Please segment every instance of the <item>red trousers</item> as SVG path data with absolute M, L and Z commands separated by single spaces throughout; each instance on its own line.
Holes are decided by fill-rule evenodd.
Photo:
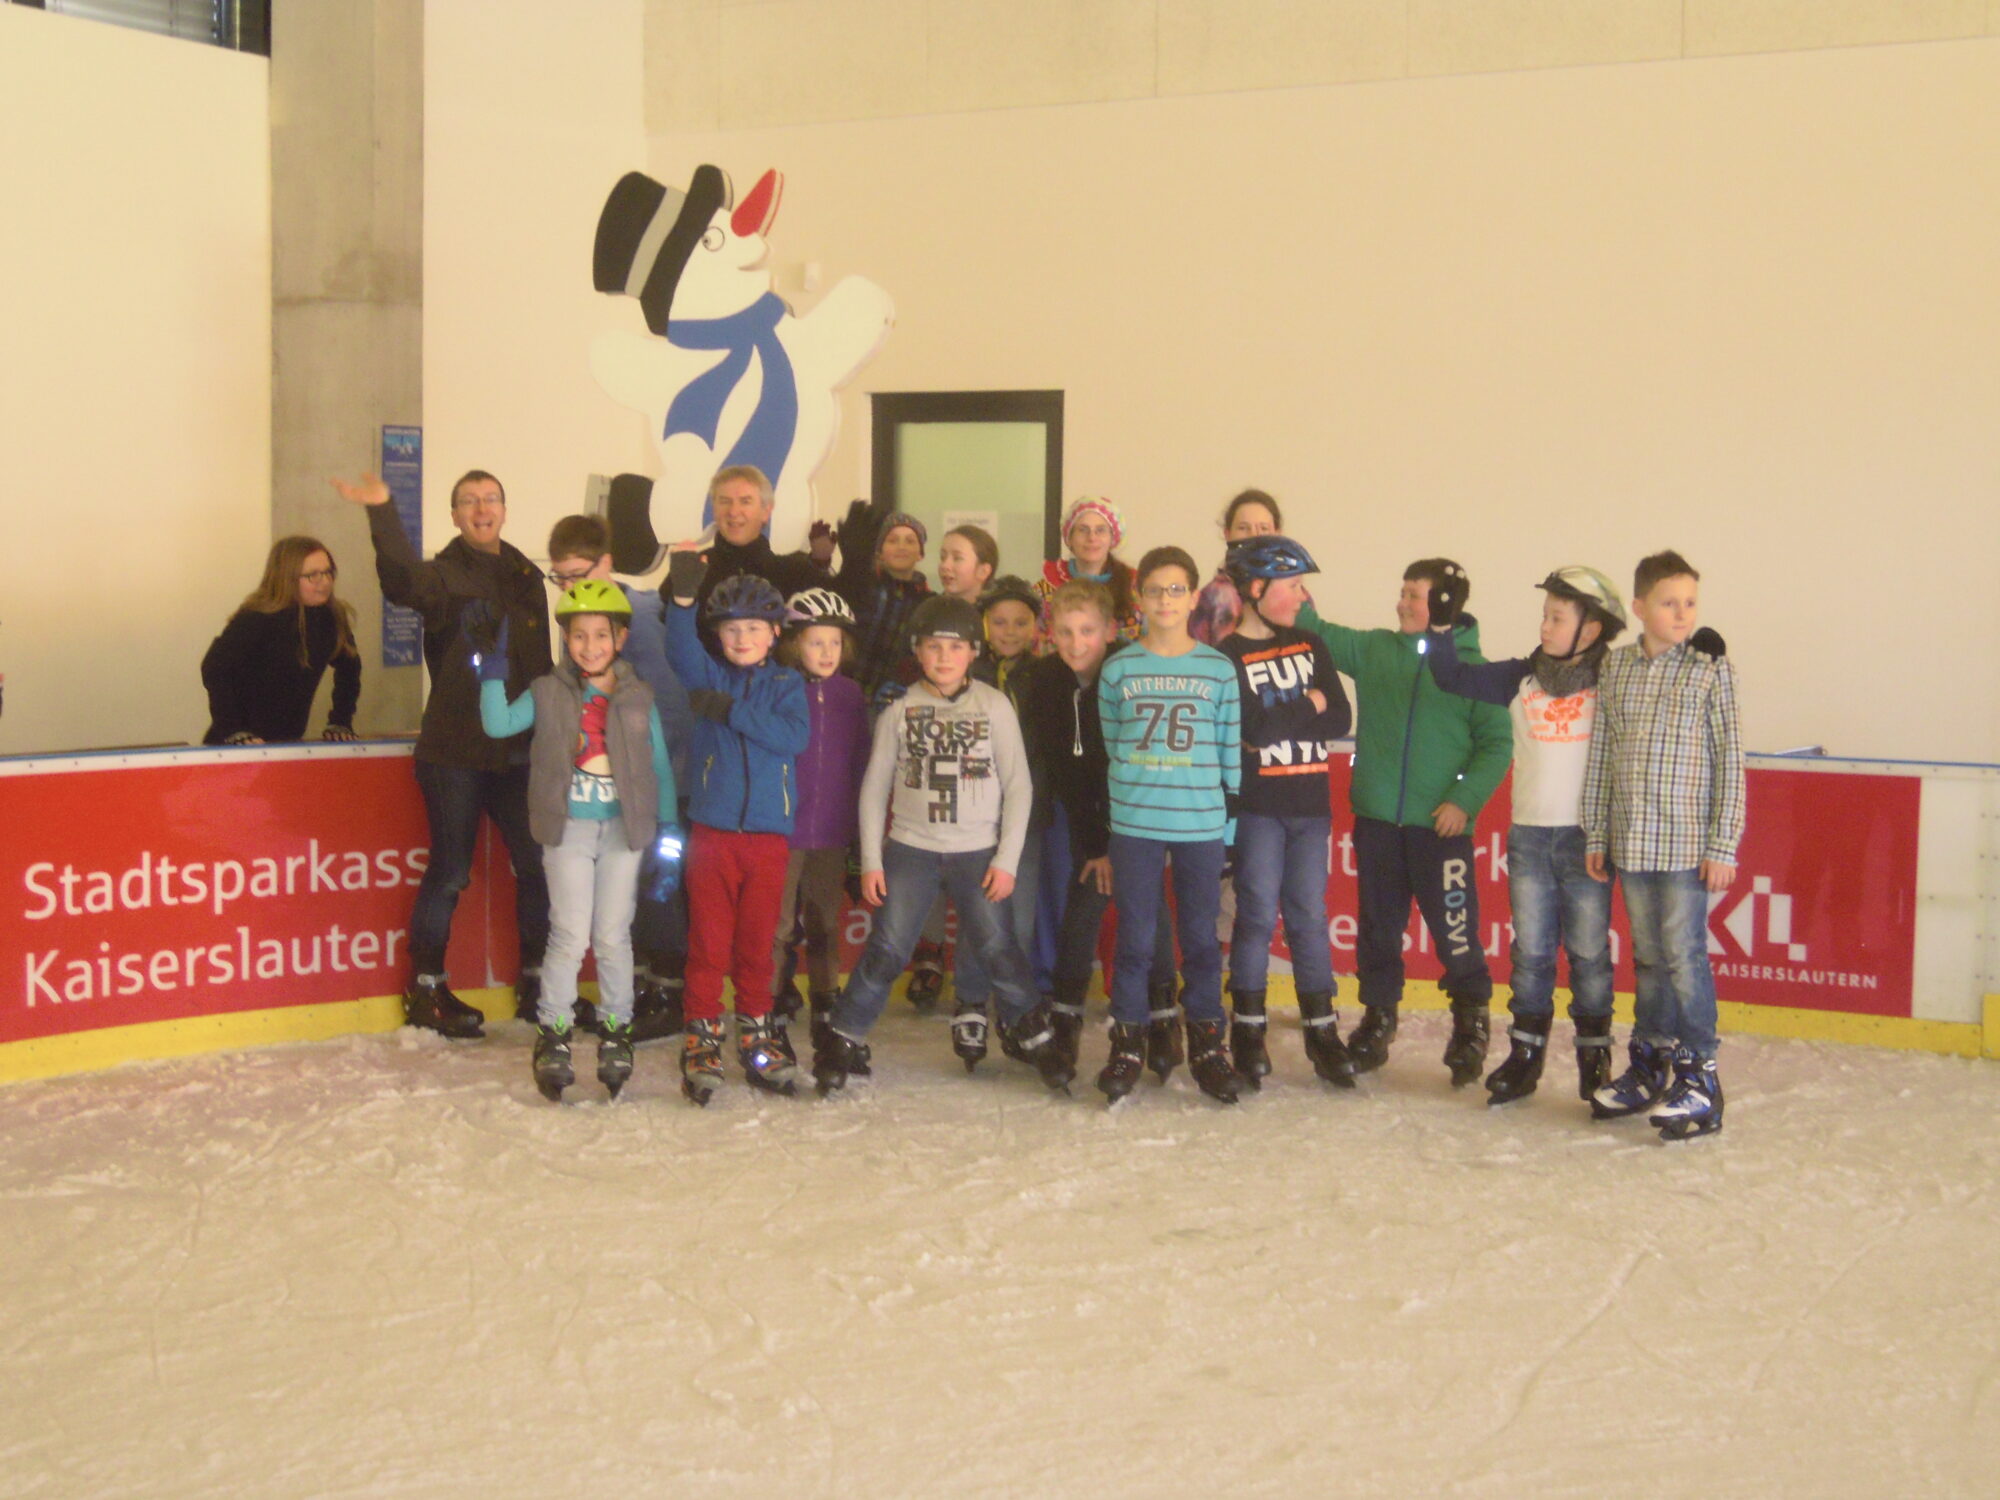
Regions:
M 770 1013 L 773 990 L 773 948 L 787 876 L 789 841 L 783 834 L 732 832 L 695 823 L 689 837 L 684 867 L 690 919 L 689 948 L 685 972 L 684 1009 L 688 1019 L 713 1020 L 721 1016 L 724 976 L 734 982 L 736 1010 L 740 1016 L 758 1017 Z

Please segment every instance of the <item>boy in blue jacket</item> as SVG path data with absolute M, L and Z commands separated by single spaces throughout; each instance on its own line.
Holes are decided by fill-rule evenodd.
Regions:
M 796 1059 L 782 1026 L 771 1016 L 774 942 L 782 903 L 796 803 L 796 761 L 810 740 L 810 713 L 803 679 L 770 659 L 787 607 L 774 585 L 752 574 L 733 575 L 708 593 L 701 621 L 716 633 L 723 660 L 717 661 L 701 645 L 692 607 L 705 567 L 698 553 L 677 552 L 670 567 L 667 636 L 668 659 L 688 690 L 696 720 L 690 745 L 691 827 L 685 866 L 690 912 L 690 943 L 686 971 L 683 1088 L 690 1100 L 705 1105 L 721 1083 L 724 1030 L 720 995 L 725 974 L 733 981 L 738 1020 L 737 1050 L 747 1079 L 755 1087 L 789 1095 L 796 1089 Z

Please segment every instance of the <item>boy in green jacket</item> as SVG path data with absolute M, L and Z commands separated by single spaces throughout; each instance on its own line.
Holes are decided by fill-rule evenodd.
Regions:
M 1359 873 L 1358 988 L 1366 1013 L 1347 1044 L 1357 1073 L 1381 1067 L 1395 1034 L 1404 981 L 1403 934 L 1414 897 L 1443 964 L 1454 1025 L 1443 1057 L 1456 1087 L 1480 1077 L 1487 1050 L 1492 983 L 1482 945 L 1473 854 L 1472 821 L 1503 778 L 1512 759 L 1511 730 L 1505 709 L 1444 694 L 1424 668 L 1425 632 L 1433 625 L 1453 625 L 1460 660 L 1480 661 L 1476 620 L 1459 616 L 1470 589 L 1464 570 L 1448 558 L 1415 561 L 1405 571 L 1397 605 L 1398 629 L 1357 630 L 1325 623 L 1308 603 L 1296 623 L 1324 639 L 1336 668 L 1354 680 L 1357 692 L 1356 751 L 1351 796 L 1356 819 L 1353 841 Z

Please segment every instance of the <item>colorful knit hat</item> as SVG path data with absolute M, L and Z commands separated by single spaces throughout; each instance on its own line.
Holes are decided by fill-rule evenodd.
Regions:
M 927 529 L 923 523 L 911 514 L 901 511 L 892 511 L 884 516 L 876 535 L 876 550 L 879 557 L 882 543 L 892 529 L 899 526 L 911 529 L 918 538 L 921 554 L 927 553 L 928 539 Z
M 1069 532 L 1079 516 L 1086 513 L 1094 514 L 1107 522 L 1111 530 L 1111 546 L 1114 551 L 1121 543 L 1123 536 L 1123 517 L 1116 505 L 1105 497 L 1086 495 L 1073 500 L 1065 511 L 1061 521 L 1060 534 L 1066 540 Z

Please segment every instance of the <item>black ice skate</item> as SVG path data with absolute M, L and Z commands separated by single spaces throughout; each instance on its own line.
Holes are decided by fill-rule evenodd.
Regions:
M 1261 1089 L 1262 1080 L 1273 1072 L 1267 1045 L 1266 991 L 1232 991 L 1232 1018 L 1229 1034 L 1229 1046 L 1234 1069 L 1244 1084 L 1254 1091 Z
M 705 1107 L 723 1082 L 722 1050 L 723 1042 L 723 1024 L 720 1018 L 709 1020 L 691 1020 L 686 1023 L 683 1041 L 682 1063 L 683 1093 L 695 1104 Z
M 1510 1052 L 1485 1080 L 1490 1105 L 1502 1105 L 1527 1097 L 1535 1092 L 1545 1064 L 1551 1017 L 1547 1015 L 1518 1017 L 1509 1030 Z
M 596 1004 L 587 998 L 578 998 L 575 1003 L 573 1013 L 575 1029 L 583 1033 L 595 1035 L 601 1032 L 601 1023 Z
M 955 1055 L 961 1060 L 967 1072 L 971 1073 L 986 1056 L 988 1049 L 988 1020 L 985 1005 L 970 1005 L 960 1000 L 952 1022 L 952 1042 Z
M 1677 1141 L 1720 1131 L 1723 1122 L 1724 1098 L 1714 1058 L 1697 1058 L 1688 1047 L 1676 1048 L 1673 1060 L 1674 1081 L 1658 1105 L 1648 1116 L 1648 1123 L 1656 1127 L 1664 1141 Z
M 1489 1044 L 1490 1019 L 1487 1007 L 1483 1002 L 1454 1002 L 1451 1007 L 1453 1025 L 1442 1059 L 1449 1070 L 1453 1087 L 1461 1088 L 1477 1080 L 1483 1070 Z
M 781 1024 L 768 1014 L 760 1017 L 738 1016 L 738 1054 L 746 1079 L 754 1088 L 790 1097 L 796 1092 L 797 1066 Z
M 1108 1102 L 1115 1103 L 1129 1095 L 1137 1085 L 1144 1072 L 1148 1027 L 1114 1021 L 1110 1028 L 1110 1055 L 1105 1066 L 1097 1076 L 1096 1085 L 1107 1097 Z
M 1356 1075 L 1378 1070 L 1387 1060 L 1389 1049 L 1398 1029 L 1398 1012 L 1393 1006 L 1365 1006 L 1363 1018 L 1348 1038 L 1347 1048 Z
M 826 1034 L 831 1030 L 831 1017 L 835 1007 L 841 999 L 841 992 L 837 990 L 828 992 L 814 991 L 809 996 L 810 1017 L 809 1036 L 812 1047 L 816 1052 L 824 1046 Z
M 1574 1023 L 1574 1046 L 1579 1079 L 1579 1097 L 1587 1103 L 1609 1080 L 1612 1043 L 1612 1020 L 1610 1016 L 1597 1017 L 1577 1017 Z
M 1307 992 L 1298 996 L 1306 1053 L 1320 1080 L 1336 1087 L 1352 1090 L 1356 1085 L 1356 1069 L 1347 1047 L 1340 1037 L 1331 994 Z
M 633 1043 L 631 1025 L 615 1027 L 606 1022 L 600 1028 L 597 1055 L 597 1077 L 611 1099 L 615 1100 L 631 1076 L 633 1069 Z
M 928 1013 L 934 1009 L 942 994 L 944 982 L 943 953 L 941 946 L 935 943 L 920 941 L 914 952 L 910 976 L 906 989 L 906 996 L 912 1006 L 921 1013 Z
M 569 1031 L 542 1026 L 538 1032 L 532 1055 L 532 1072 L 537 1088 L 545 1098 L 553 1102 L 561 1102 L 564 1090 L 575 1081 Z
M 1081 997 L 1073 999 L 1058 999 L 1051 1006 L 1050 1022 L 1054 1035 L 1053 1044 L 1070 1075 L 1074 1076 L 1080 1052 L 1080 1041 L 1084 1023 L 1085 1009 Z
M 816 1044 L 813 1063 L 813 1073 L 818 1093 L 823 1099 L 844 1090 L 853 1079 L 865 1079 L 872 1076 L 871 1053 L 867 1045 L 848 1037 L 828 1026 L 823 1041 Z
M 1231 1063 L 1223 1020 L 1187 1020 L 1187 1045 L 1190 1071 L 1202 1093 L 1225 1104 L 1234 1104 L 1238 1101 L 1243 1081 Z
M 671 1037 L 683 1030 L 682 982 L 663 980 L 649 970 L 642 970 L 635 978 L 634 1007 L 630 1038 L 636 1043 Z
M 1053 1090 L 1065 1091 L 1075 1075 L 1074 1059 L 1060 1047 L 1050 1003 L 1044 1002 L 1032 1008 L 1015 1022 L 999 1027 L 1003 1051 L 1008 1056 L 1035 1068 L 1045 1085 Z
M 515 982 L 515 1019 L 533 1024 L 538 1022 L 538 1009 L 542 990 L 540 966 L 523 966 Z
M 1176 1002 L 1176 986 L 1171 982 L 1150 987 L 1150 1008 L 1146 1039 L 1146 1065 L 1163 1084 L 1173 1071 L 1185 1061 Z
M 413 979 L 404 993 L 403 999 L 406 1022 L 412 1026 L 435 1031 L 451 1039 L 476 1039 L 483 1036 L 483 1014 L 452 993 L 441 974 L 419 976 Z

